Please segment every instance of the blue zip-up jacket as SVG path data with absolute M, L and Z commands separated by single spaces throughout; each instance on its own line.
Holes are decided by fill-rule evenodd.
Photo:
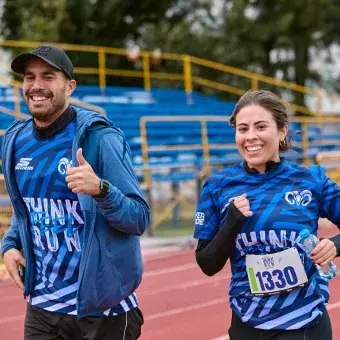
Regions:
M 77 312 L 79 318 L 95 313 L 104 311 L 117 305 L 125 298 L 135 291 L 141 282 L 143 267 L 139 236 L 143 234 L 149 222 L 150 210 L 141 193 L 136 176 L 133 171 L 130 156 L 130 150 L 121 131 L 113 127 L 112 123 L 104 117 L 94 112 L 74 107 L 76 114 L 76 134 L 72 147 L 72 159 L 74 166 L 78 165 L 76 154 L 77 148 L 82 147 L 84 157 L 91 165 L 98 176 L 110 182 L 109 193 L 103 198 L 95 199 L 90 195 L 78 194 L 79 203 L 85 219 L 84 238 L 82 244 L 82 253 L 79 274 L 79 288 L 77 294 Z M 14 122 L 3 137 L 2 150 L 3 169 L 7 188 L 14 210 L 10 228 L 3 238 L 2 243 L 2 255 L 11 248 L 23 250 L 26 261 L 25 286 L 25 297 L 29 295 L 34 288 L 35 280 L 35 264 L 33 252 L 33 244 L 29 229 L 30 220 L 23 200 L 16 182 L 13 163 L 14 145 L 17 134 L 29 121 L 22 120 Z

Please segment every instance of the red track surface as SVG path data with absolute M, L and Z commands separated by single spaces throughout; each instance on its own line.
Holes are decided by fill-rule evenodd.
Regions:
M 169 249 L 161 249 L 157 252 L 145 252 L 145 272 L 143 282 L 137 292 L 140 304 L 145 317 L 145 323 L 141 340 L 185 340 L 189 339 L 202 340 L 228 340 L 227 334 L 231 313 L 228 304 L 228 289 L 230 273 L 229 264 L 222 272 L 211 278 L 202 274 L 195 263 L 193 250 L 177 250 Z M 21 293 L 10 282 L 0 284 L 0 340 L 23 340 L 23 323 L 25 308 L 25 302 L 22 298 Z M 328 306 L 333 328 L 333 340 L 340 340 L 340 280 L 340 274 L 331 280 L 330 287 L 332 297 Z M 336 261 L 340 269 L 340 259 Z

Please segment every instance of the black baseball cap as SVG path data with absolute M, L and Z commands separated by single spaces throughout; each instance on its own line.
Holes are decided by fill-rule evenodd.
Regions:
M 14 72 L 24 74 L 26 63 L 30 60 L 34 58 L 39 58 L 55 68 L 64 72 L 69 79 L 74 79 L 73 70 L 73 65 L 71 61 L 64 51 L 56 47 L 47 45 L 43 45 L 36 48 L 30 53 L 24 53 L 19 55 L 13 60 L 11 64 L 11 68 Z

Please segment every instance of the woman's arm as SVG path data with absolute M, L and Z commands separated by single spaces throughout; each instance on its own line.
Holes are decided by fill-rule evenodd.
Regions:
M 235 240 L 242 227 L 243 222 L 246 217 L 238 209 L 232 201 L 228 210 L 228 214 L 225 222 L 212 240 L 207 240 L 199 239 L 196 251 L 196 259 L 197 263 L 203 272 L 208 276 L 212 276 L 221 270 L 231 255 L 233 250 Z
M 340 255 L 340 234 L 339 234 L 335 236 L 328 239 L 331 240 L 333 242 L 336 249 L 336 257 L 339 257 Z

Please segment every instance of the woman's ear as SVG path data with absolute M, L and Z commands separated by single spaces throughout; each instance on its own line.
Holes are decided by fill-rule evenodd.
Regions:
M 280 140 L 284 140 L 286 137 L 288 133 L 288 125 L 285 125 L 281 130 L 279 134 Z

